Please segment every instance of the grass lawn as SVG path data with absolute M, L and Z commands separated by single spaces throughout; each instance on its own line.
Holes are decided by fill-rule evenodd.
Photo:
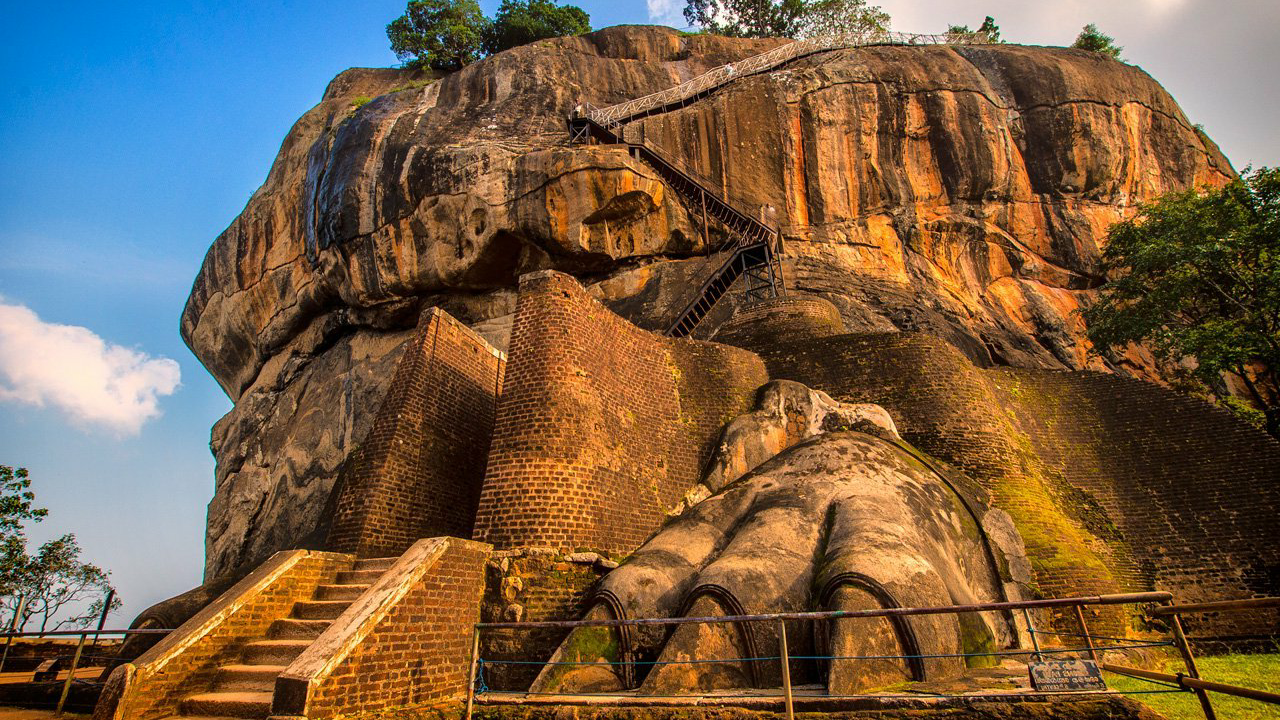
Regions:
M 1280 654 L 1257 654 L 1253 655 L 1224 655 L 1197 658 L 1197 665 L 1201 675 L 1205 680 L 1280 693 Z M 1210 692 L 1209 697 L 1220 720 L 1280 720 L 1280 706 Z M 1137 694 L 1130 696 L 1171 720 L 1203 720 L 1203 714 L 1195 696 L 1190 693 L 1171 693 L 1167 694 Z M 1143 680 L 1105 673 L 1107 683 L 1114 691 L 1127 692 L 1157 689 L 1155 685 Z M 1185 669 L 1179 661 L 1170 661 L 1165 671 L 1172 674 Z

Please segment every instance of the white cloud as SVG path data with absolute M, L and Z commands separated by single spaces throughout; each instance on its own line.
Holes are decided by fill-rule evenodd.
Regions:
M 686 4 L 685 0 L 646 0 L 649 19 L 653 23 L 682 27 L 687 24 L 681 12 Z
M 180 369 L 177 362 L 168 358 L 153 358 L 141 352 L 107 342 L 87 328 L 43 322 L 30 308 L 0 302 L 0 401 L 12 401 L 37 406 L 52 405 L 65 412 L 76 422 L 104 427 L 121 435 L 136 435 L 146 421 L 159 416 L 158 398 L 173 393 L 180 383 Z

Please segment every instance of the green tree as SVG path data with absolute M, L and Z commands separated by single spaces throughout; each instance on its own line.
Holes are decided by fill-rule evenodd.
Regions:
M 1084 26 L 1071 47 L 1105 54 L 1118 60 L 1123 49 L 1115 44 L 1112 37 L 1101 32 L 1095 24 L 1091 23 Z
M 1267 432 L 1280 439 L 1280 391 L 1277 383 L 1280 372 L 1280 169 L 1261 168 L 1215 190 L 1173 192 L 1139 208 L 1136 216 L 1111 227 L 1102 257 L 1110 279 L 1097 301 L 1083 312 L 1090 338 L 1099 351 L 1144 342 L 1160 358 L 1185 368 L 1190 375 L 1210 387 L 1231 406 L 1230 387 L 1242 388 L 1250 405 L 1260 410 Z
M 865 0 L 813 0 L 807 4 L 799 20 L 797 37 L 811 37 L 830 34 L 871 35 L 888 32 L 891 25 L 891 17 L 878 6 L 868 6 Z
M 829 33 L 855 33 L 887 31 L 891 18 L 878 7 L 867 5 L 866 0 L 688 0 L 683 12 L 687 21 L 711 33 L 734 37 L 808 37 Z
M 481 56 L 490 25 L 475 0 L 410 0 L 403 15 L 388 24 L 387 33 L 393 51 L 404 63 L 406 67 L 428 67 L 441 71 L 454 71 L 476 60 Z
M 946 33 L 949 40 L 955 42 L 971 42 L 981 38 L 990 43 L 1003 43 L 999 27 L 995 22 L 992 16 L 986 16 L 983 22 L 976 31 L 970 30 L 967 25 L 950 25 Z
M 110 581 L 108 573 L 97 566 L 80 560 L 80 548 L 74 534 L 66 534 L 41 546 L 35 555 L 26 558 L 18 581 L 10 594 L 0 600 L 6 617 L 12 617 L 22 597 L 27 599 L 16 628 L 22 630 L 34 619 L 38 632 L 87 627 L 101 615 L 107 601 L 111 599 L 111 612 L 122 606 Z
M 47 509 L 34 506 L 34 492 L 30 489 L 31 483 L 27 469 L 0 465 L 0 595 L 11 593 L 25 565 L 26 557 L 26 539 L 23 525 L 28 522 L 38 522 L 47 516 Z
M 589 15 L 579 7 L 568 5 L 558 5 L 552 0 L 504 0 L 493 19 L 485 40 L 485 50 L 491 54 L 546 38 L 580 35 L 591 31 Z
M 33 618 L 37 619 L 41 632 L 66 627 L 85 627 L 100 615 L 109 597 L 113 611 L 120 606 L 107 572 L 96 566 L 79 561 L 80 549 L 74 535 L 65 535 L 42 545 L 34 556 L 28 555 L 23 523 L 38 522 L 47 516 L 47 509 L 35 507 L 30 478 L 26 469 L 0 465 L 0 615 L 7 624 L 24 596 L 27 600 L 22 615 L 16 622 L 20 630 Z

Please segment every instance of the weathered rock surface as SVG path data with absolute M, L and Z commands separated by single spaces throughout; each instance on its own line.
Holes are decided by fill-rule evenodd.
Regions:
M 207 576 L 250 565 L 307 535 L 324 505 L 341 461 L 365 431 L 420 307 L 437 304 L 502 345 L 513 307 L 515 278 L 522 271 L 552 267 L 579 275 L 610 306 L 642 326 L 661 327 L 688 299 L 688 281 L 702 271 L 702 229 L 651 171 L 616 147 L 567 147 L 562 119 L 579 102 L 608 104 L 667 87 L 713 66 L 765 50 L 778 42 L 681 35 L 668 29 L 622 27 L 510 50 L 439 80 L 396 70 L 351 70 L 334 80 L 321 103 L 294 125 L 264 185 L 209 251 L 181 320 L 184 339 L 237 404 L 213 431 L 218 483 L 209 518 Z M 836 304 L 850 330 L 926 329 L 949 338 L 975 358 L 1031 366 L 1087 366 L 1081 325 L 1072 314 L 1098 283 L 1098 239 L 1136 202 L 1193 183 L 1220 183 L 1232 170 L 1213 144 L 1197 133 L 1161 87 L 1137 68 L 1073 50 L 1001 46 L 988 48 L 886 47 L 824 53 L 737 83 L 698 103 L 632 127 L 723 184 L 731 198 L 749 211 L 760 207 L 784 229 L 790 285 Z M 1152 371 L 1137 353 L 1124 366 L 1140 374 Z M 356 109 L 355 96 L 378 96 Z

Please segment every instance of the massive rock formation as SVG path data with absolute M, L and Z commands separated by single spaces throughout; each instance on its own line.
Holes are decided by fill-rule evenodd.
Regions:
M 687 300 L 707 242 L 698 218 L 669 194 L 653 170 L 616 147 L 568 147 L 563 118 L 581 101 L 608 104 L 670 86 L 713 66 L 759 52 L 780 42 L 682 35 L 669 29 L 623 27 L 513 49 L 438 80 L 398 70 L 354 70 L 341 74 L 289 134 L 263 187 L 209 251 L 182 318 L 183 337 L 237 405 L 213 430 L 218 485 L 209 512 L 207 576 L 212 577 L 252 565 L 274 550 L 297 542 L 314 528 L 345 456 L 366 430 L 420 308 L 437 304 L 503 346 L 519 272 L 550 267 L 575 274 L 612 308 L 643 327 L 662 327 Z M 1233 171 L 1214 145 L 1194 129 L 1164 90 L 1140 70 L 1088 52 L 994 45 L 990 47 L 880 47 L 822 53 L 735 83 L 696 104 L 631 126 L 628 137 L 645 137 L 722 185 L 733 202 L 782 226 L 789 286 L 830 299 L 850 331 L 925 330 L 947 338 L 978 362 L 1038 367 L 1104 367 L 1088 357 L 1076 310 L 1101 280 L 1097 249 L 1106 227 L 1140 202 L 1167 190 L 1224 181 Z M 1104 365 L 1151 376 L 1149 361 L 1137 352 Z M 709 335 L 728 314 L 723 308 L 700 330 Z

